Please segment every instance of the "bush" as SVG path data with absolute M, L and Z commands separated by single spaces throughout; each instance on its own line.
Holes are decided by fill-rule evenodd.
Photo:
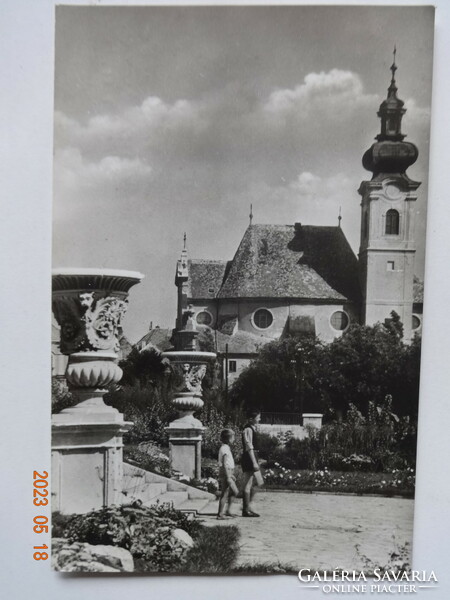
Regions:
M 293 438 L 287 440 L 284 446 L 276 446 L 268 457 L 267 467 L 271 467 L 277 462 L 289 469 L 333 469 L 343 471 L 366 471 L 385 472 L 394 469 L 403 469 L 415 466 L 416 438 L 416 428 L 411 423 L 408 417 L 398 417 L 391 411 L 392 399 L 388 394 L 382 403 L 377 404 L 369 402 L 368 413 L 365 417 L 355 406 L 350 405 L 345 421 L 327 423 L 319 430 L 311 427 L 308 431 L 308 437 L 301 440 Z
M 187 515 L 175 510 L 171 505 L 158 505 L 144 508 L 140 503 L 136 502 L 130 505 L 108 507 L 82 515 L 61 516 L 56 514 L 53 518 L 53 535 L 66 538 L 71 542 L 79 541 L 95 545 L 100 544 L 119 546 L 130 551 L 135 561 L 136 570 L 147 571 L 171 571 L 179 569 L 185 560 L 186 548 L 175 540 L 171 534 L 173 530 L 179 528 L 184 530 L 194 538 L 200 534 L 202 527 L 197 521 L 189 519 Z
M 124 414 L 126 421 L 133 421 L 133 427 L 124 437 L 125 443 L 138 443 L 142 441 L 151 441 L 161 444 L 165 444 L 167 439 L 165 428 L 175 416 L 175 411 L 171 405 L 170 398 L 160 389 L 149 384 L 143 385 L 137 381 L 134 385 L 126 386 L 110 391 L 104 398 L 106 404 L 112 406 Z
M 259 457 L 263 459 L 268 460 L 273 456 L 274 452 L 280 445 L 279 439 L 268 434 L 264 433 L 258 433 L 258 449 Z
M 305 470 L 299 471 L 288 469 L 275 462 L 274 468 L 264 469 L 264 479 L 267 487 L 306 491 L 324 491 L 338 493 L 343 492 L 361 494 L 376 493 L 386 496 L 401 495 L 405 497 L 414 497 L 415 480 L 414 471 L 410 469 L 401 471 L 397 470 L 387 473 L 330 471 L 326 468 L 315 470 Z
M 54 376 L 51 382 L 52 404 L 52 414 L 58 413 L 62 410 L 66 408 L 70 407 L 76 404 L 77 400 L 69 391 L 66 383 L 58 380 Z
M 160 448 L 152 443 L 146 442 L 142 442 L 137 446 L 132 445 L 124 446 L 123 453 L 124 461 L 137 466 L 142 469 L 158 473 L 166 477 L 173 477 L 174 473 L 171 468 L 169 458 L 162 452 Z

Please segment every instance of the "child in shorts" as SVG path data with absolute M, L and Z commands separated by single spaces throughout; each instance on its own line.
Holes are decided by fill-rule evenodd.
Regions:
M 219 481 L 221 493 L 219 501 L 219 506 L 217 519 L 221 520 L 236 516 L 231 513 L 231 505 L 233 497 L 238 495 L 238 490 L 235 479 L 234 472 L 235 465 L 234 460 L 230 446 L 234 441 L 235 437 L 234 431 L 230 429 L 225 429 L 221 432 L 220 437 L 222 444 L 219 450 L 218 460 L 219 470 Z

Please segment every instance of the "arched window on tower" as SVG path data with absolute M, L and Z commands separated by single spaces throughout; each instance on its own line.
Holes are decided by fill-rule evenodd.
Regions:
M 399 235 L 399 221 L 400 219 L 398 211 L 394 209 L 389 209 L 386 214 L 386 220 L 385 233 L 389 235 Z

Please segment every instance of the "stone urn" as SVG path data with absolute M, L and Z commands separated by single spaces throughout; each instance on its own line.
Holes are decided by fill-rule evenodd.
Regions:
M 175 395 L 172 403 L 179 413 L 178 418 L 171 422 L 166 429 L 169 435 L 169 442 L 171 465 L 173 469 L 183 474 L 197 479 L 201 478 L 201 445 L 204 428 L 200 420 L 194 417 L 194 412 L 200 410 L 204 404 L 202 397 L 202 383 L 208 364 L 216 359 L 216 354 L 212 352 L 204 352 L 196 350 L 179 350 L 162 353 L 163 358 L 170 361 L 171 368 L 175 376 Z
M 202 383 L 208 364 L 216 359 L 216 354 L 212 352 L 204 352 L 203 351 L 170 351 L 162 354 L 164 359 L 169 360 L 176 379 L 174 386 L 175 390 L 175 396 L 172 403 L 179 413 L 178 419 L 172 422 L 170 426 L 183 427 L 202 427 L 201 422 L 193 416 L 194 412 L 199 410 L 203 407 L 204 403 L 202 399 Z
M 122 414 L 116 409 L 106 406 L 103 400 L 108 385 L 120 381 L 123 372 L 117 364 L 122 319 L 127 309 L 129 288 L 140 282 L 144 276 L 137 272 L 103 269 L 83 269 L 63 268 L 52 271 L 52 306 L 54 315 L 60 327 L 60 350 L 69 357 L 66 375 L 69 389 L 78 402 L 52 417 L 52 468 L 55 485 L 53 510 L 80 512 L 117 502 L 121 489 L 122 449 L 122 436 L 133 424 L 125 422 Z

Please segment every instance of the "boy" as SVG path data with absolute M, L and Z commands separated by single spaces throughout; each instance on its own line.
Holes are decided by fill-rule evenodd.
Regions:
M 220 437 L 222 444 L 219 450 L 218 460 L 219 468 L 219 478 L 221 493 L 218 512 L 217 519 L 221 520 L 233 517 L 230 510 L 233 496 L 238 496 L 238 490 L 235 482 L 234 471 L 235 465 L 230 446 L 234 441 L 235 437 L 234 431 L 230 429 L 226 429 L 221 432 Z

